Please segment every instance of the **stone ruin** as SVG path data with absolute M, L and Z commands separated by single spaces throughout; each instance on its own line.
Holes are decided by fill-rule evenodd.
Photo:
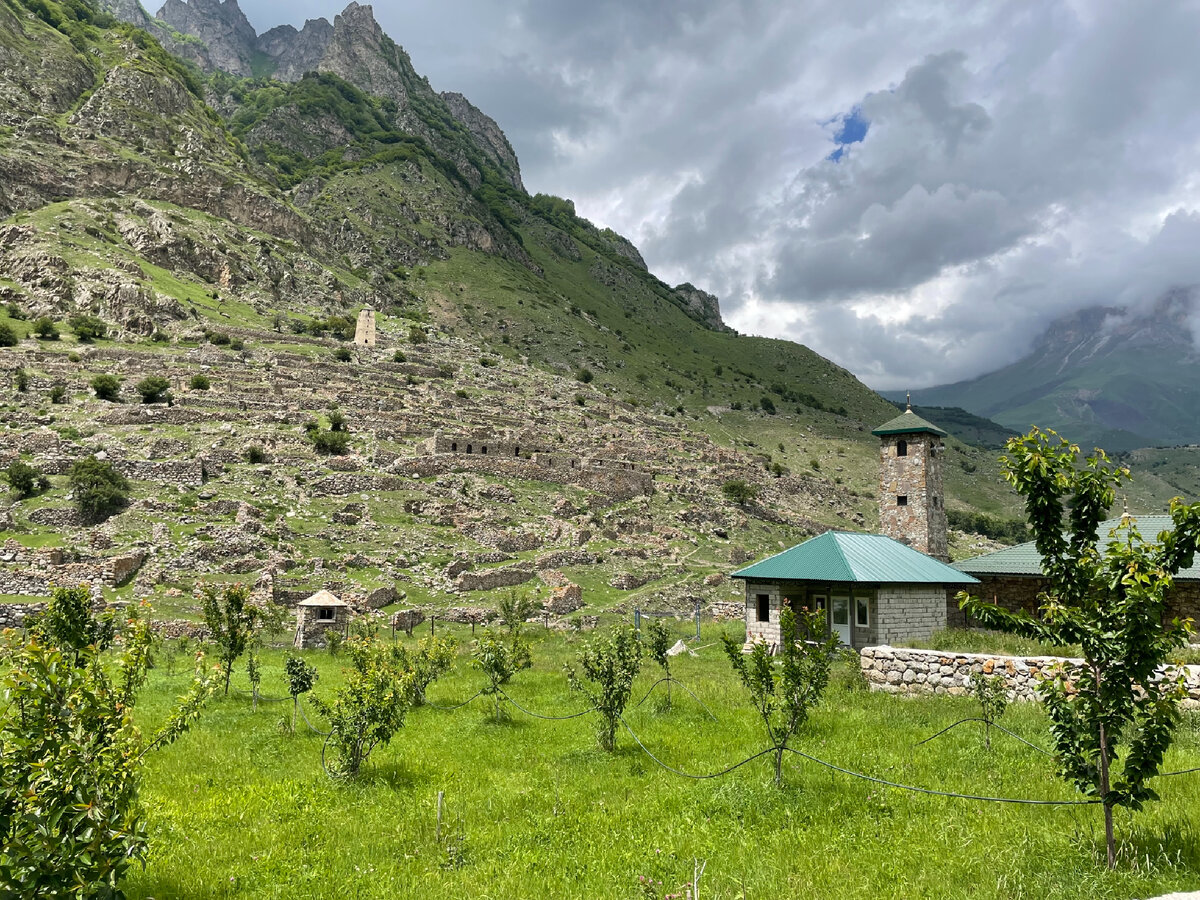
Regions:
M 364 308 L 358 313 L 354 342 L 355 346 L 376 347 L 376 315 L 374 309 Z
M 298 649 L 306 649 L 326 646 L 326 632 L 333 630 L 340 631 L 344 636 L 348 632 L 351 610 L 350 606 L 328 590 L 321 590 L 296 605 L 296 628 L 294 646 Z

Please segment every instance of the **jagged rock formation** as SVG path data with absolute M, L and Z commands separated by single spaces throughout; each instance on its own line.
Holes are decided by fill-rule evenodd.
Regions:
M 688 283 L 684 283 L 674 288 L 675 294 L 682 300 L 689 315 L 713 330 L 731 331 L 729 327 L 724 324 L 720 314 L 718 298 Z
M 180 33 L 198 38 L 207 48 L 210 65 L 239 76 L 248 77 L 254 74 L 254 51 L 257 35 L 235 0 L 168 0 L 155 17 Z M 119 16 L 127 12 L 128 0 L 113 12 Z M 139 7 L 138 13 L 145 14 Z

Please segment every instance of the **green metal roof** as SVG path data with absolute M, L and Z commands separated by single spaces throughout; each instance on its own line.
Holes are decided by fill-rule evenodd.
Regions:
M 947 432 L 941 429 L 917 415 L 909 409 L 903 413 L 873 430 L 872 434 L 878 436 L 909 433 L 931 433 L 943 437 L 947 436 Z
M 953 566 L 961 571 L 977 576 L 997 575 L 1038 576 L 1042 574 L 1041 557 L 1032 541 L 958 562 Z M 1154 540 L 1159 533 L 1172 527 L 1172 519 L 1166 515 L 1131 516 L 1143 539 Z M 1101 543 L 1106 543 L 1112 531 L 1120 531 L 1121 518 L 1105 520 L 1099 527 Z M 1200 580 L 1200 556 L 1192 567 L 1180 570 L 1176 577 L 1187 580 Z
M 830 531 L 734 573 L 733 578 L 805 580 L 827 582 L 878 583 L 957 584 L 978 583 L 975 578 L 890 538 L 880 535 Z

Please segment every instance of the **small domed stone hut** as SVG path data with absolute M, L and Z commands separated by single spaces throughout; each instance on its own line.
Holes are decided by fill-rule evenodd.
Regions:
M 344 635 L 348 630 L 351 609 L 349 605 L 328 590 L 322 589 L 306 599 L 299 602 L 296 609 L 297 618 L 294 646 L 298 649 L 321 647 L 326 643 L 325 632 L 331 629 L 337 630 Z

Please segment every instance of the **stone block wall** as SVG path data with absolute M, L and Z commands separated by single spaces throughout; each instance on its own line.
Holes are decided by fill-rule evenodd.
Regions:
M 940 457 L 943 450 L 941 439 L 931 434 L 882 435 L 879 493 L 881 532 L 914 548 L 944 561 L 948 561 L 948 535 Z M 906 455 L 898 455 L 901 440 L 905 443 Z M 905 497 L 905 506 L 899 506 L 899 497 Z
M 939 585 L 883 585 L 877 591 L 877 597 L 872 620 L 873 640 L 886 643 L 897 641 L 925 640 L 929 638 L 935 630 L 946 626 L 946 589 Z
M 1037 683 L 1059 664 L 1071 667 L 1079 666 L 1083 660 L 1045 656 L 1017 657 L 899 648 L 883 645 L 860 650 L 860 665 L 871 690 L 903 695 L 946 694 L 960 696 L 968 694 L 970 678 L 975 673 L 1004 675 L 1011 700 L 1035 700 Z M 1185 709 L 1200 709 L 1200 666 L 1180 666 L 1184 672 L 1189 696 L 1183 703 Z

